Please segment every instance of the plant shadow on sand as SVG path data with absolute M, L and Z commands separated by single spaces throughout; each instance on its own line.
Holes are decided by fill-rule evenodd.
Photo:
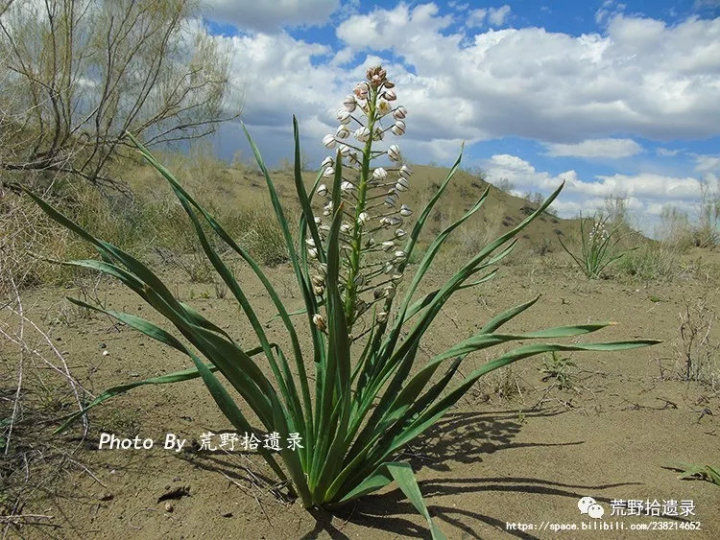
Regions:
M 399 457 L 409 460 L 416 472 L 426 469 L 442 473 L 453 470 L 453 462 L 467 464 L 482 462 L 484 456 L 500 451 L 516 448 L 570 446 L 581 446 L 585 441 L 553 442 L 512 442 L 523 427 L 517 411 L 485 411 L 481 412 L 462 412 L 449 414 L 408 447 Z M 429 505 L 428 510 L 438 521 L 459 529 L 470 538 L 479 538 L 478 533 L 455 517 L 462 516 L 504 530 L 507 516 L 496 517 L 455 507 L 441 506 L 431 502 L 434 497 L 492 491 L 561 496 L 576 500 L 588 493 L 621 486 L 637 485 L 637 482 L 610 483 L 601 485 L 585 485 L 556 482 L 537 478 L 519 477 L 493 477 L 429 479 L 419 481 L 420 488 Z M 323 531 L 333 538 L 348 538 L 333 521 L 335 517 L 361 526 L 406 537 L 424 538 L 430 535 L 427 527 L 398 516 L 414 514 L 415 510 L 398 488 L 387 493 L 365 496 L 357 502 L 330 512 L 314 509 L 310 511 L 316 521 L 315 527 L 304 535 L 305 539 L 317 538 Z M 237 479 L 242 477 L 232 463 L 211 454 L 196 454 L 192 460 L 196 466 Z M 520 411 L 525 419 L 563 415 L 563 410 Z M 511 530 L 507 533 L 520 538 L 537 538 L 527 532 Z M 595 497 L 598 501 L 610 504 L 610 498 Z M 271 480 L 256 473 L 250 473 L 271 484 Z

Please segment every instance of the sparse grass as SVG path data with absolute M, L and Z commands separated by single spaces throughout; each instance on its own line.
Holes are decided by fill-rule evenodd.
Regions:
M 580 229 L 579 233 L 580 239 L 580 250 L 574 254 L 558 236 L 559 241 L 564 250 L 570 255 L 577 265 L 589 279 L 598 279 L 606 267 L 624 257 L 626 253 L 617 249 L 620 230 L 618 226 L 609 222 L 609 217 L 601 213 L 592 218 L 590 228 L 586 233 L 586 220 L 580 216 Z
M 687 303 L 680 315 L 681 324 L 679 329 L 680 337 L 676 345 L 679 365 L 678 374 L 685 380 L 698 381 L 709 385 L 713 388 L 720 387 L 720 342 L 713 341 L 712 334 L 713 327 L 718 317 L 702 299 L 693 304 Z

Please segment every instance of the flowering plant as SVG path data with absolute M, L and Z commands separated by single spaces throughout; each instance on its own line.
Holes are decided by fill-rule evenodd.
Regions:
M 411 226 L 407 221 L 415 214 L 400 198 L 411 186 L 412 173 L 396 143 L 382 148 L 385 137 L 404 135 L 407 110 L 396 104 L 395 88 L 382 67 L 375 67 L 345 100 L 338 114 L 339 128 L 322 141 L 335 154 L 326 158 L 311 191 L 307 191 L 301 174 L 298 126 L 295 120 L 295 187 L 302 212 L 295 239 L 274 186 L 254 141 L 247 135 L 265 179 L 305 307 L 302 312 L 313 347 L 309 354 L 302 350 L 297 324 L 260 266 L 139 142 L 133 140 L 146 160 L 165 177 L 188 215 L 208 259 L 233 294 L 252 326 L 259 345 L 249 349 L 184 302 L 179 301 L 148 267 L 121 249 L 98 239 L 30 193 L 48 215 L 95 246 L 103 260 L 72 261 L 65 264 L 98 270 L 122 281 L 172 324 L 185 341 L 145 319 L 72 300 L 76 304 L 101 311 L 190 357 L 193 369 L 110 389 L 89 404 L 88 409 L 117 394 L 143 384 L 173 383 L 201 377 L 222 412 L 236 429 L 253 432 L 248 409 L 267 432 L 300 435 L 304 446 L 297 451 L 281 450 L 279 458 L 261 448 L 257 449 L 282 482 L 286 482 L 306 507 L 332 508 L 378 490 L 394 480 L 427 521 L 435 538 L 442 537 L 424 503 L 410 465 L 396 460 L 402 448 L 437 422 L 483 375 L 524 358 L 551 351 L 618 351 L 656 343 L 650 340 L 579 344 L 525 344 L 504 353 L 452 384 L 464 358 L 473 352 L 509 342 L 572 337 L 594 332 L 612 323 L 570 325 L 521 334 L 499 333 L 500 327 L 535 304 L 537 297 L 490 318 L 476 333 L 414 369 L 420 342 L 447 301 L 458 291 L 488 282 L 498 270 L 492 269 L 514 249 L 514 237 L 546 209 L 560 192 L 560 186 L 531 216 L 475 254 L 437 290 L 417 295 L 424 277 L 448 236 L 481 208 L 488 196 L 487 189 L 465 215 L 445 229 L 432 241 L 416 267 L 413 277 L 398 291 L 424 224 L 460 165 L 459 157 L 444 181 Z M 289 344 L 287 350 L 271 341 L 245 293 L 206 235 L 205 224 L 249 265 L 266 290 L 282 322 Z M 253 358 L 262 353 L 271 373 L 264 372 Z M 243 406 L 231 395 L 231 388 L 242 398 Z M 314 377 L 314 392 L 310 387 L 310 370 Z
M 585 235 L 585 221 L 581 214 L 579 227 L 581 247 L 580 251 L 576 254 L 571 251 L 559 237 L 558 239 L 562 247 L 571 257 L 589 279 L 596 279 L 600 277 L 602 272 L 606 267 L 624 256 L 626 252 L 618 252 L 614 250 L 617 246 L 619 229 L 617 225 L 609 227 L 609 217 L 599 213 L 592 220 L 591 229 Z

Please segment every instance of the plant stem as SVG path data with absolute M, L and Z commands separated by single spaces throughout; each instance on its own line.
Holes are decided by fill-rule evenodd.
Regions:
M 369 175 L 370 171 L 370 162 L 372 155 L 372 147 L 374 130 L 376 119 L 376 99 L 378 90 L 371 87 L 368 93 L 367 110 L 369 136 L 364 147 L 362 165 L 360 173 L 360 178 L 357 188 L 357 198 L 351 243 L 350 262 L 347 280 L 347 287 L 345 292 L 344 307 L 348 332 L 352 330 L 355 317 L 357 292 L 357 285 L 355 281 L 359 272 L 362 254 L 361 250 L 363 231 L 359 216 L 365 210 Z

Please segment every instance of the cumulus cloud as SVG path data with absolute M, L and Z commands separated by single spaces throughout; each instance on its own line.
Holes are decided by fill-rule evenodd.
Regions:
M 274 31 L 283 26 L 315 25 L 325 23 L 329 17 L 339 6 L 339 0 L 274 0 L 270 2 L 261 2 L 245 0 L 201 0 L 201 6 L 206 17 L 213 20 L 231 23 L 241 28 L 265 31 Z
M 720 134 L 720 109 L 716 105 L 720 100 L 720 19 L 708 20 L 692 18 L 672 26 L 655 19 L 617 15 L 610 19 L 604 34 L 593 33 L 576 36 L 534 28 L 491 30 L 473 35 L 448 32 L 453 17 L 441 14 L 436 4 L 423 4 L 413 7 L 402 3 L 391 9 L 376 9 L 368 13 L 351 17 L 338 26 L 337 35 L 347 46 L 359 50 L 389 50 L 404 60 L 421 109 L 432 110 L 437 102 L 445 107 L 444 122 L 435 126 L 436 130 L 466 129 L 478 139 L 512 135 L 559 143 L 604 137 L 620 132 L 657 140 L 709 137 Z
M 604 138 L 602 139 L 589 139 L 579 143 L 569 144 L 556 143 L 547 145 L 548 154 L 555 157 L 563 156 L 589 158 L 618 158 L 629 157 L 637 154 L 642 151 L 642 146 L 633 140 L 629 139 Z
M 575 170 L 569 170 L 556 175 L 537 170 L 531 163 L 517 156 L 506 154 L 497 154 L 481 164 L 489 182 L 496 184 L 504 180 L 510 181 L 517 195 L 537 191 L 546 194 L 558 187 L 560 183 L 565 182 L 565 187 L 559 199 L 552 204 L 562 217 L 574 217 L 581 211 L 585 213 L 604 208 L 607 199 L 619 196 L 625 198 L 629 209 L 641 224 L 653 223 L 646 218 L 659 215 L 665 205 L 685 206 L 701 197 L 704 183 L 695 177 L 678 177 L 647 173 L 631 175 L 618 174 L 598 176 L 592 179 L 581 179 Z

